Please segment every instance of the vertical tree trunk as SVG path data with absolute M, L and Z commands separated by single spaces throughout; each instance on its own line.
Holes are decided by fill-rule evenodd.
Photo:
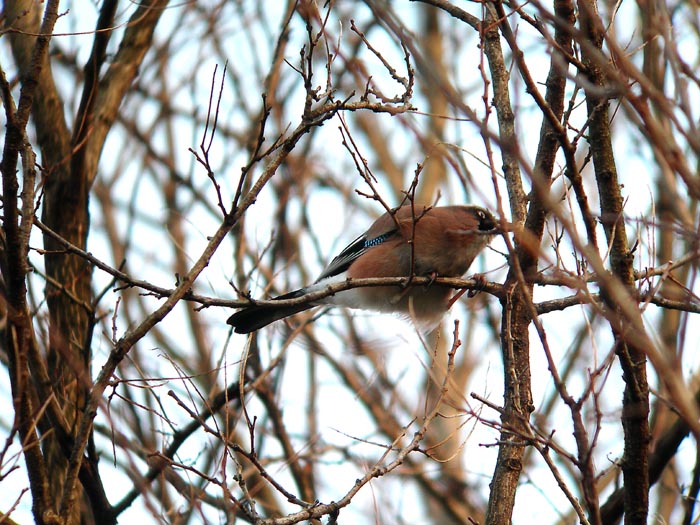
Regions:
M 611 271 L 623 284 L 631 289 L 634 284 L 633 264 L 634 256 L 629 250 L 623 212 L 623 201 L 612 144 L 608 101 L 607 97 L 608 81 L 601 64 L 604 29 L 595 1 L 578 0 L 582 32 L 589 38 L 581 47 L 582 61 L 587 70 L 588 82 L 585 88 L 589 127 L 588 135 L 600 200 L 601 218 L 609 245 Z M 626 319 L 618 310 L 620 317 L 618 327 L 612 327 L 616 340 L 616 351 L 622 368 L 625 385 L 623 400 L 622 422 L 625 446 L 622 467 L 625 489 L 625 525 L 647 524 L 649 498 L 648 449 L 650 439 L 648 418 L 649 412 L 649 390 L 646 371 L 646 354 L 643 348 L 627 341 L 624 332 L 631 326 L 642 326 L 641 317 L 637 320 Z M 603 289 L 603 297 L 610 309 L 614 311 L 619 308 Z
M 91 312 L 91 270 L 88 264 L 76 256 L 66 254 L 63 249 L 50 239 L 44 238 L 44 246 L 46 250 L 45 262 L 48 281 L 46 296 L 49 312 L 49 344 L 47 356 L 47 365 L 52 381 L 53 392 L 62 410 L 69 431 L 75 431 L 78 414 L 84 404 L 85 394 L 90 386 L 88 329 Z M 78 247 L 85 248 L 89 227 L 87 190 L 89 184 L 80 170 L 75 174 L 70 145 L 71 137 L 65 122 L 62 102 L 59 98 L 47 58 L 42 65 L 38 80 L 38 91 L 41 95 L 34 98 L 32 113 L 41 150 L 44 173 L 44 190 L 42 220 L 52 229 Z M 12 34 L 13 53 L 23 76 L 27 74 L 36 39 L 32 34 L 38 34 L 42 5 L 34 2 L 19 1 L 6 3 L 7 24 L 25 29 L 28 34 Z M 42 443 L 49 480 L 48 487 L 55 511 L 59 510 L 63 495 L 63 487 L 68 460 L 54 431 L 43 436 Z M 80 519 L 80 509 L 77 505 L 68 523 L 91 523 Z M 75 490 L 82 491 L 79 484 Z

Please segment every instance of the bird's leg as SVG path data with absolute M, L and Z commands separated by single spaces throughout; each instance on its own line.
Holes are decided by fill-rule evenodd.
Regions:
M 449 301 L 447 307 L 448 310 L 452 307 L 454 303 L 458 301 L 461 297 L 468 290 L 466 289 L 460 289 Z
M 411 292 L 414 287 L 412 283 L 413 277 L 416 275 L 412 273 L 410 277 L 408 278 L 406 283 L 400 285 L 402 290 L 391 302 L 395 304 L 401 301 L 405 296 Z M 419 275 L 422 276 L 429 277 L 429 282 L 425 285 L 427 289 L 434 283 L 438 276 L 437 272 L 433 271 L 424 274 Z
M 460 299 L 465 292 L 468 292 L 467 297 L 472 298 L 476 296 L 485 286 L 487 282 L 485 278 L 482 274 L 476 274 L 472 277 L 476 282 L 474 289 L 469 290 L 465 288 L 460 290 L 449 300 L 447 309 L 450 309 L 453 305 L 456 302 Z

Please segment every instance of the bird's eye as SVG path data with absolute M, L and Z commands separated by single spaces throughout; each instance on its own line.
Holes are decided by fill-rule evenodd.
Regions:
M 479 220 L 479 224 L 478 229 L 482 231 L 488 231 L 492 230 L 496 227 L 496 223 L 491 215 L 482 210 L 477 210 L 476 215 Z

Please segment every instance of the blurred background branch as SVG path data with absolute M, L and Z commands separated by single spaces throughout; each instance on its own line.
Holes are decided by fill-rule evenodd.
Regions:
M 5 1 L 0 36 L 0 89 L 4 113 L 0 307 L 2 317 L 0 423 L 6 437 L 0 447 L 0 521 L 51 523 L 337 523 L 597 523 L 697 522 L 697 363 L 697 222 L 700 84 L 698 6 L 685 2 L 447 2 L 334 1 L 145 3 L 48 3 Z M 464 279 L 416 276 L 413 285 L 469 289 L 432 334 L 421 333 L 408 319 L 325 307 L 289 318 L 246 337 L 229 332 L 230 308 L 268 299 L 312 282 L 332 257 L 383 212 L 406 201 L 440 205 L 472 203 L 488 208 L 511 230 L 483 252 Z M 324 292 L 380 282 L 347 282 Z

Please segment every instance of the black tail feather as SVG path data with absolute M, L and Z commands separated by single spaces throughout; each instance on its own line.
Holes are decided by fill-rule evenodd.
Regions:
M 235 313 L 228 318 L 227 324 L 233 326 L 236 333 L 245 334 L 255 331 L 273 322 L 314 307 L 314 305 L 306 304 L 291 306 L 273 306 L 269 305 L 261 306 L 252 306 L 244 308 Z
M 236 333 L 243 334 L 250 333 L 266 326 L 273 322 L 309 309 L 315 306 L 314 304 L 304 303 L 291 306 L 278 306 L 270 304 L 264 305 L 253 305 L 240 310 L 229 317 L 227 324 L 233 326 Z M 304 295 L 304 290 L 298 290 L 275 298 L 280 300 L 298 297 Z

